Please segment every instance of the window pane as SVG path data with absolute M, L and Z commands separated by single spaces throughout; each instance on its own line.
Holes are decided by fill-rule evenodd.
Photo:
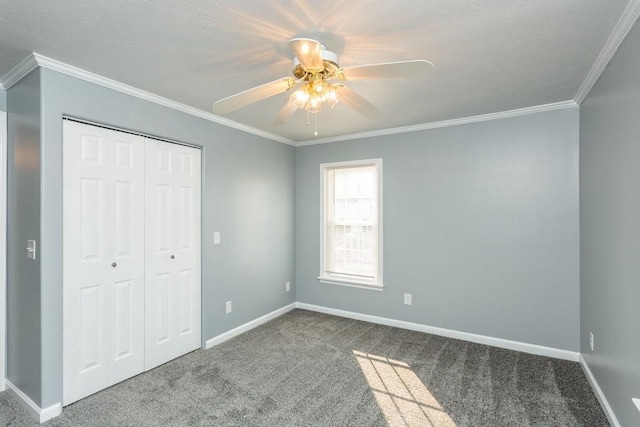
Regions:
M 378 275 L 378 210 L 378 180 L 376 164 L 364 164 L 345 167 L 341 165 L 324 169 L 324 187 L 325 220 L 323 224 L 324 234 L 324 274 L 344 278 L 352 277 L 356 280 L 370 280 L 375 283 L 379 280 Z

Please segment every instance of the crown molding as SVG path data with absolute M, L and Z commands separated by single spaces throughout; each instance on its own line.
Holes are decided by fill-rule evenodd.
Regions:
M 39 66 L 92 83 L 129 95 L 164 106 L 229 127 L 233 128 L 268 139 L 289 145 L 295 145 L 294 141 L 288 139 L 262 130 L 239 123 L 193 107 L 188 106 L 119 82 L 87 71 L 44 56 L 33 52 L 33 56 Z
M 579 107 L 575 101 L 571 100 L 565 101 L 499 112 L 441 121 L 409 126 L 385 129 L 367 132 L 350 134 L 304 141 L 296 143 L 296 147 L 306 146 L 350 140 L 413 132 L 439 128 L 455 126 L 480 122 L 532 114 L 556 110 Z
M 34 55 L 35 54 L 30 54 L 22 60 L 14 67 L 10 71 L 0 78 L 0 83 L 3 90 L 7 90 L 24 77 L 39 66 Z
M 580 106 L 605 69 L 608 64 L 611 60 L 640 15 L 640 0 L 631 0 L 625 9 L 600 53 L 591 69 L 574 97 L 575 102 Z
M 47 57 L 34 52 L 25 58 L 0 80 L 4 88 L 8 89 L 25 76 L 39 66 L 54 71 L 129 95 L 219 124 L 278 142 L 293 146 L 296 144 L 292 140 L 252 127 L 206 112 L 136 88 L 79 68 Z

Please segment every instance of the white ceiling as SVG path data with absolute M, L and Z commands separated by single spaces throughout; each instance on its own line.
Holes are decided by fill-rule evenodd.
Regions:
M 291 74 L 291 54 L 287 41 L 293 37 L 314 37 L 339 55 L 341 67 L 413 59 L 427 59 L 435 64 L 435 72 L 422 81 L 399 79 L 349 82 L 348 86 L 383 110 L 381 119 L 367 120 L 340 103 L 332 110 L 324 110 L 318 115 L 319 138 L 416 125 L 573 100 L 630 0 L 413 0 L 338 0 L 330 1 L 308 0 L 279 1 L 239 0 L 154 0 L 85 1 L 77 0 L 0 0 L 0 76 L 4 76 L 18 63 L 33 52 L 207 112 L 215 100 Z M 269 125 L 288 98 L 286 93 L 228 114 L 228 119 L 295 141 L 313 140 L 313 130 L 305 126 L 306 114 L 299 110 L 285 126 L 275 127 Z

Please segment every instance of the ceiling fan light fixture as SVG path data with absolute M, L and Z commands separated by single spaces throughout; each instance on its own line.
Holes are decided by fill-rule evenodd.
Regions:
M 339 101 L 337 91 L 341 85 L 328 83 L 321 74 L 317 74 L 310 77 L 309 81 L 291 95 L 290 99 L 297 109 L 302 109 L 310 113 L 316 113 L 321 111 L 323 103 L 327 103 L 332 109 Z
M 339 101 L 337 90 L 339 89 L 340 85 L 336 84 L 333 84 L 327 96 L 327 100 L 326 101 L 330 106 L 330 108 L 333 108 Z
M 298 89 L 295 93 L 291 95 L 291 101 L 295 104 L 298 109 L 303 109 L 309 100 L 309 94 L 308 90 L 306 86 L 301 87 L 303 88 Z

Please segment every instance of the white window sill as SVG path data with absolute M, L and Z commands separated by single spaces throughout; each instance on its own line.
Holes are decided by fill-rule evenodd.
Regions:
M 323 277 L 316 278 L 322 283 L 341 286 L 351 287 L 369 290 L 378 291 L 383 291 L 383 284 L 375 284 L 363 283 L 355 281 L 339 280 L 339 279 Z

